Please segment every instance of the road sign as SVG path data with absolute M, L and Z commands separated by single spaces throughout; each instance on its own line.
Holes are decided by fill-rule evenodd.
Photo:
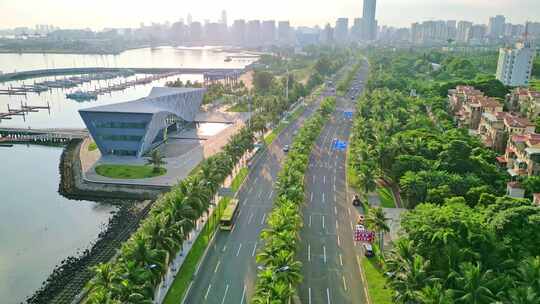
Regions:
M 363 229 L 363 226 L 359 225 L 356 226 L 354 233 L 354 241 L 361 242 L 359 241 L 366 242 L 373 242 L 375 235 L 376 234 L 372 231 L 370 231 Z
M 332 143 L 332 149 L 339 150 L 341 151 L 346 150 L 347 146 L 347 142 L 338 140 L 334 140 Z
M 345 111 L 343 112 L 344 118 L 349 119 L 351 119 L 353 116 L 353 112 L 351 111 Z

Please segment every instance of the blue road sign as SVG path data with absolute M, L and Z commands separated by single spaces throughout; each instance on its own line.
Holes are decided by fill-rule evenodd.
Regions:
M 351 111 L 345 111 L 343 112 L 344 118 L 351 119 L 353 116 L 353 112 Z
M 347 142 L 338 140 L 334 140 L 336 141 L 333 141 L 332 148 L 336 150 L 340 150 L 341 151 L 346 150 L 347 146 Z

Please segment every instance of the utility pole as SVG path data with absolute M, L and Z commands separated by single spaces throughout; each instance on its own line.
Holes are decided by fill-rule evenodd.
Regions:
M 288 97 L 289 93 L 289 70 L 287 66 L 286 78 L 287 76 L 286 83 L 286 99 L 287 103 L 289 101 Z

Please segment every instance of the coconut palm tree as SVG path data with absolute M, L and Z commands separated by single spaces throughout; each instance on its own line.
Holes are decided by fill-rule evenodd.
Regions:
M 155 173 L 159 173 L 162 166 L 166 164 L 164 158 L 159 151 L 159 150 L 156 149 L 151 152 L 149 159 L 148 157 L 146 163 L 153 166 L 153 172 Z
M 498 297 L 496 290 L 499 280 L 490 269 L 483 271 L 480 263 L 474 264 L 468 262 L 461 265 L 459 271 L 450 275 L 456 277 L 456 288 L 451 290 L 454 296 L 456 303 L 476 304 L 491 303 L 495 302 Z
M 90 291 L 101 290 L 106 291 L 107 294 L 114 288 L 114 284 L 118 282 L 118 275 L 114 270 L 111 264 L 107 263 L 101 263 L 91 268 L 95 275 L 89 283 L 88 287 Z
M 379 236 L 380 245 L 381 253 L 383 252 L 384 238 L 385 233 L 390 231 L 390 228 L 386 222 L 388 219 L 385 215 L 383 210 L 380 206 L 376 208 L 370 208 L 367 214 L 366 218 L 366 222 L 367 226 L 374 230 L 378 232 Z

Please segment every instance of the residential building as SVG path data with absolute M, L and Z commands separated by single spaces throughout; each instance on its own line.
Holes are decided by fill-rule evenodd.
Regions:
M 466 36 L 467 38 L 466 42 L 468 43 L 475 44 L 480 44 L 484 43 L 487 29 L 485 25 L 479 25 L 473 25 L 469 28 L 468 28 Z
M 246 38 L 247 46 L 260 46 L 261 42 L 260 36 L 261 30 L 261 24 L 259 20 L 250 20 L 247 25 Z
M 532 133 L 521 135 L 514 135 L 510 137 L 504 158 L 498 159 L 502 163 L 506 162 L 508 172 L 512 177 L 519 176 L 529 176 L 538 175 L 540 172 L 540 134 Z
M 292 45 L 294 42 L 292 38 L 292 30 L 289 21 L 279 21 L 278 24 L 278 36 L 277 38 L 280 45 Z
M 531 46 L 529 42 L 525 40 L 524 42 L 518 42 L 514 48 L 500 48 L 496 76 L 504 85 L 517 87 L 518 86 L 528 86 L 531 76 L 535 51 Z
M 266 20 L 262 22 L 261 28 L 262 44 L 265 45 L 271 45 L 275 44 L 276 38 L 276 25 L 275 20 Z
M 166 140 L 168 132 L 174 130 L 179 130 L 195 120 L 196 115 L 199 111 L 205 89 L 191 88 L 181 88 L 153 87 L 148 97 L 143 98 L 133 101 L 101 106 L 79 110 L 81 116 L 98 148 L 103 156 L 110 155 L 140 157 Z
M 456 41 L 461 43 L 465 43 L 468 42 L 468 35 L 473 24 L 472 22 L 464 21 L 459 21 L 457 28 Z
M 481 119 L 478 130 L 478 134 L 485 145 L 495 151 L 500 153 L 504 153 L 508 137 L 507 137 L 505 132 L 504 117 L 506 113 L 502 112 L 498 112 L 496 113 L 483 113 Z
M 332 44 L 334 41 L 334 29 L 329 25 L 331 24 L 327 24 L 320 34 L 320 42 L 323 44 Z
M 241 20 L 235 20 L 232 25 L 231 30 L 231 36 L 233 45 L 240 46 L 244 46 L 246 43 L 246 24 L 245 20 L 239 19 Z
M 506 102 L 507 106 L 511 111 L 515 111 L 519 112 L 530 120 L 535 121 L 540 115 L 540 93 L 530 88 L 519 87 L 514 89 L 511 93 L 506 96 Z
M 376 39 L 377 29 L 377 22 L 375 18 L 376 14 L 376 0 L 363 0 L 363 14 L 362 19 L 363 23 L 362 28 L 362 39 L 366 41 L 371 41 Z
M 353 26 L 351 28 L 350 37 L 351 41 L 353 41 L 357 42 L 361 40 L 362 34 L 362 22 L 363 24 L 362 18 L 355 18 L 353 22 Z
M 334 38 L 336 43 L 344 44 L 348 41 L 349 31 L 349 22 L 348 18 L 340 18 L 338 19 L 337 19 L 335 28 L 334 33 Z
M 505 27 L 505 21 L 506 23 L 505 17 L 501 15 L 496 15 L 498 16 L 492 17 L 489 19 L 488 30 L 488 35 L 493 38 L 498 38 L 504 35 Z
M 482 92 L 471 87 L 465 86 L 459 86 L 454 90 L 449 90 L 449 97 L 450 107 L 455 116 L 459 126 L 473 130 L 478 130 L 483 113 L 489 113 L 494 114 L 498 112 L 502 112 L 503 108 L 501 104 L 496 99 L 484 96 Z

